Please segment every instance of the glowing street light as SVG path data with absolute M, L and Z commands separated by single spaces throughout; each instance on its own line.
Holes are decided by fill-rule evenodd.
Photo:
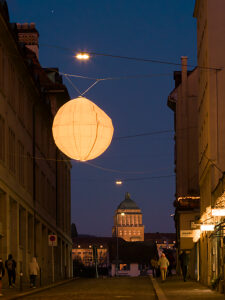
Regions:
M 118 180 L 114 183 L 116 183 L 116 185 L 122 185 L 124 183 L 120 180 Z
M 77 53 L 75 57 L 79 60 L 87 60 L 91 57 L 90 56 L 88 53 L 82 52 L 78 52 L 80 53 Z

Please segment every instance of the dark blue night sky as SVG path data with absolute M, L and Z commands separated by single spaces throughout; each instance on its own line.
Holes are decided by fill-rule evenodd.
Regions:
M 173 130 L 173 114 L 167 106 L 167 96 L 174 87 L 173 70 L 180 70 L 180 66 L 153 63 L 132 61 L 98 56 L 85 63 L 75 61 L 74 56 L 76 50 L 85 50 L 102 53 L 154 59 L 179 63 L 182 55 L 188 56 L 190 65 L 196 65 L 196 23 L 193 17 L 194 0 L 88 0 L 84 1 L 66 0 L 41 0 L 37 1 L 19 0 L 8 0 L 9 9 L 11 22 L 35 22 L 40 34 L 40 61 L 43 67 L 58 67 L 61 72 L 94 77 L 119 77 L 129 75 L 152 75 L 151 77 L 114 80 L 99 83 L 84 96 L 93 101 L 111 117 L 115 128 L 114 137 L 169 130 Z M 161 176 L 174 175 L 173 138 L 173 132 L 119 140 L 114 140 L 107 151 L 100 157 L 90 162 L 93 166 L 73 161 L 71 184 L 72 188 L 72 220 L 76 225 L 79 233 L 110 236 L 113 223 L 113 215 L 116 208 L 123 199 L 125 192 L 129 192 L 132 199 L 142 208 L 145 232 L 175 232 L 173 219 L 170 215 L 174 212 L 173 204 L 175 189 L 175 177 L 149 178 Z M 74 84 L 81 90 L 85 90 L 93 81 L 73 79 Z M 64 78 L 72 99 L 79 95 Z M 115 186 L 115 179 L 138 179 L 125 182 L 122 186 Z M 67 51 L 55 47 L 49 48 L 46 44 L 72 49 Z M 112 169 L 118 171 L 106 170 L 102 169 Z

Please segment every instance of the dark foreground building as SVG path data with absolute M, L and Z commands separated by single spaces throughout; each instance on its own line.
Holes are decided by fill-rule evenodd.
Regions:
M 38 33 L 34 23 L 14 24 L 10 23 L 6 1 L 0 1 L 0 256 L 5 260 L 10 253 L 17 262 L 17 273 L 23 272 L 25 280 L 28 279 L 28 266 L 32 257 L 36 256 L 42 272 L 42 283 L 46 283 L 63 278 L 72 276 L 72 245 L 70 235 L 70 172 L 71 164 L 57 149 L 54 143 L 51 130 L 53 118 L 58 108 L 69 99 L 68 92 L 59 75 L 57 69 L 46 69 L 41 67 L 38 58 Z M 48 236 L 53 234 L 57 236 L 57 246 L 49 247 Z

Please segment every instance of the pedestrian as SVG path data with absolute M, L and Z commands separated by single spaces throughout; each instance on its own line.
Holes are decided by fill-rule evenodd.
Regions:
M 157 273 L 158 265 L 157 257 L 155 255 L 154 258 L 151 259 L 151 261 L 152 273 L 153 277 L 157 277 Z
M 180 262 L 183 278 L 184 283 L 186 280 L 187 273 L 189 260 L 189 257 L 185 250 L 179 255 L 179 258 Z
M 163 283 L 166 279 L 167 269 L 169 265 L 169 262 L 164 253 L 162 253 L 160 258 L 158 262 L 159 267 L 160 267 L 161 276 Z
M 2 258 L 0 258 L 0 296 L 3 296 L 2 291 L 2 278 L 3 278 L 5 274 L 5 270 Z
M 32 260 L 29 265 L 30 282 L 30 287 L 32 288 L 36 288 L 36 278 L 38 274 L 39 270 L 39 266 L 37 262 L 36 257 L 33 257 Z
M 8 260 L 5 261 L 5 267 L 7 270 L 8 274 L 9 286 L 10 288 L 15 287 L 16 275 L 16 262 L 13 258 L 12 254 L 9 254 L 8 256 Z

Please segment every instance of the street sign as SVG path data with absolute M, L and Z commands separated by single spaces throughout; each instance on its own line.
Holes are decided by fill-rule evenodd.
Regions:
M 193 238 L 194 234 L 194 230 L 180 230 L 180 237 L 183 238 Z
M 57 235 L 48 235 L 48 245 L 54 247 L 52 246 L 57 246 Z

